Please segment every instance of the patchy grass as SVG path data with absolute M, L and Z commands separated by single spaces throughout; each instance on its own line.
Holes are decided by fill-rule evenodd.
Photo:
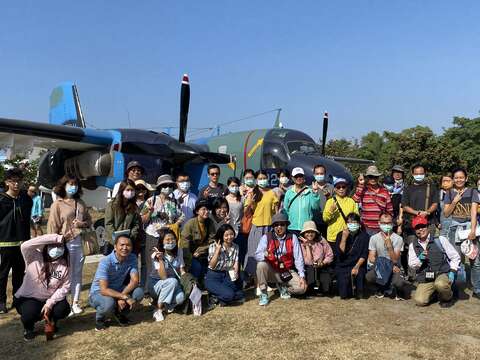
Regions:
M 22 336 L 22 328 L 18 314 L 13 310 L 0 317 L 0 344 L 2 359 L 24 359 L 28 358 L 49 359 L 144 359 L 152 358 L 189 359 L 196 358 L 223 359 L 258 358 L 297 359 L 360 359 L 366 356 L 382 359 L 479 359 L 480 347 L 480 303 L 477 299 L 462 300 L 449 309 L 441 309 L 437 303 L 423 309 L 416 307 L 412 300 L 399 302 L 388 299 L 348 300 L 343 302 L 338 298 L 293 299 L 285 301 L 276 297 L 268 307 L 259 307 L 255 298 L 241 306 L 217 308 L 201 317 L 186 316 L 178 314 L 169 314 L 164 322 L 156 323 L 152 321 L 152 312 L 145 299 L 141 307 L 131 314 L 134 324 L 126 328 L 112 326 L 104 332 L 94 332 L 94 310 L 88 307 L 82 315 L 61 322 L 59 336 L 53 341 L 47 343 L 42 333 L 42 325 L 38 324 L 38 336 L 32 343 L 25 343 Z M 97 264 L 88 264 L 85 268 L 85 284 L 81 299 L 86 306 L 89 285 Z

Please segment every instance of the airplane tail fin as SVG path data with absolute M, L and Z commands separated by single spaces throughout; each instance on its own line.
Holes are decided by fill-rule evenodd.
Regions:
M 76 85 L 71 82 L 65 82 L 53 89 L 50 98 L 49 123 L 56 125 L 64 125 L 82 128 L 85 128 L 85 122 L 77 90 Z

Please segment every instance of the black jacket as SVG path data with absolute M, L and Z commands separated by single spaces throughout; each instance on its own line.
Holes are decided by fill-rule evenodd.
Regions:
M 30 239 L 30 225 L 31 211 L 33 204 L 32 200 L 25 191 L 21 191 L 19 196 L 15 199 L 11 197 L 6 193 L 0 193 L 0 243 L 11 242 L 17 242 Z

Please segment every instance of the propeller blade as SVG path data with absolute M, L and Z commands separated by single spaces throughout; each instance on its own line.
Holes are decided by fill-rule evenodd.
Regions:
M 184 74 L 182 80 L 180 100 L 180 114 L 179 137 L 179 142 L 183 143 L 185 142 L 187 126 L 188 119 L 188 115 L 190 99 L 190 89 L 189 78 L 187 74 Z
M 322 144 L 322 155 L 325 156 L 325 149 L 327 136 L 328 128 L 328 112 L 325 112 L 324 115 L 323 121 L 323 125 Z

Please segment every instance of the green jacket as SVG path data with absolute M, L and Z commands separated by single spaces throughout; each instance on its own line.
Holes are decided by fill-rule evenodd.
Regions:
M 136 242 L 138 237 L 141 224 L 141 220 L 137 212 L 135 211 L 125 214 L 115 205 L 116 203 L 115 199 L 107 204 L 105 212 L 105 222 L 106 240 L 113 244 L 113 234 L 115 231 L 126 230 L 130 229 L 130 236 L 132 243 Z
M 304 222 L 313 220 L 314 214 L 320 207 L 320 196 L 318 193 L 314 193 L 310 187 L 305 190 L 294 200 L 296 193 L 294 190 L 294 185 L 291 188 L 287 190 L 284 200 L 284 210 L 288 217 L 290 224 L 288 228 L 290 230 L 302 230 Z
M 215 226 L 212 220 L 208 217 L 205 221 L 206 235 L 205 233 L 203 239 L 200 231 L 198 217 L 194 217 L 186 222 L 181 232 L 181 237 L 179 245 L 183 250 L 185 264 L 189 266 L 191 265 L 192 254 L 197 251 L 201 253 L 204 256 L 208 256 L 208 249 L 210 244 L 215 241 L 214 237 L 216 232 Z

